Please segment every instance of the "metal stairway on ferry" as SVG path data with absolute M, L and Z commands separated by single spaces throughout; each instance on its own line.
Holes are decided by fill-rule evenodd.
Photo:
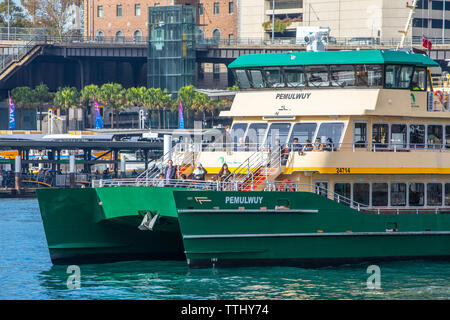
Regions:
M 257 191 L 264 190 L 267 182 L 275 181 L 278 176 L 282 173 L 282 159 L 281 152 L 262 151 L 258 150 L 251 155 L 236 168 L 225 180 L 225 181 L 239 184 L 239 190 L 244 191 Z

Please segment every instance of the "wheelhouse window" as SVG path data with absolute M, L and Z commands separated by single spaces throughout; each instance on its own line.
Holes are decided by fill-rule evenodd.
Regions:
M 443 130 L 442 125 L 428 125 L 427 128 L 427 142 L 428 148 L 435 149 L 439 149 L 442 147 L 443 137 Z
M 249 80 L 247 74 L 246 70 L 242 69 L 237 69 L 235 70 L 234 71 L 235 77 L 237 80 L 239 88 L 244 89 L 252 88 Z
M 295 138 L 297 138 L 299 143 L 303 145 L 307 143 L 307 142 L 311 143 L 313 142 L 313 138 L 317 127 L 317 123 L 296 123 L 293 128 L 292 131 L 289 142 L 289 144 L 292 144 Z
M 383 65 L 375 65 L 365 64 L 363 65 L 356 65 L 356 85 L 364 87 L 378 87 L 382 86 L 383 82 Z
M 416 149 L 425 147 L 425 125 L 419 124 L 411 124 L 409 127 L 409 131 L 410 147 Z
M 264 68 L 264 70 L 263 70 L 268 86 L 276 88 L 280 87 L 284 87 L 285 85 L 283 76 L 279 67 L 274 67 L 272 68 Z
M 392 89 L 410 89 L 411 80 L 414 68 L 413 66 L 391 65 L 386 65 L 385 70 L 385 87 Z
M 319 128 L 316 138 L 320 138 L 322 143 L 325 144 L 332 144 L 333 148 L 336 148 L 340 142 L 342 133 L 344 127 L 344 123 L 322 123 Z
M 390 193 L 391 201 L 391 206 L 406 206 L 406 184 L 404 183 L 391 183 L 391 189 Z
M 389 131 L 389 125 L 387 124 L 381 124 L 377 123 L 379 124 L 373 124 L 372 131 L 372 144 L 373 142 L 375 148 L 384 148 L 388 147 Z
M 372 186 L 372 206 L 388 206 L 388 184 L 386 183 L 373 183 Z
M 266 131 L 267 131 L 267 123 L 251 123 L 248 129 L 246 137 L 246 143 L 249 145 L 250 149 L 254 149 L 255 150 L 263 143 Z
M 329 70 L 328 66 L 306 66 L 305 69 L 306 78 L 309 86 L 312 87 L 326 87 L 330 86 L 329 75 Z
M 416 67 L 414 71 L 413 80 L 412 78 L 411 86 L 411 90 L 416 91 L 426 91 L 427 89 L 427 72 L 426 68 L 422 68 Z
M 355 86 L 356 83 L 355 78 L 355 69 L 353 65 L 334 65 L 330 66 L 330 74 L 331 86 L 338 87 Z
M 370 198 L 370 184 L 368 183 L 354 183 L 353 186 L 353 197 L 354 205 L 363 204 L 361 205 L 369 206 Z
M 349 183 L 335 183 L 334 186 L 334 200 L 344 204 L 346 205 L 350 205 L 349 201 L 347 200 L 351 199 L 351 184 Z M 345 199 L 340 198 L 340 197 L 344 197 Z
M 268 134 L 267 135 L 266 144 L 270 146 L 276 146 L 277 144 L 281 146 L 285 144 L 286 144 L 291 125 L 290 123 L 272 123 L 269 128 Z
M 424 183 L 410 183 L 409 186 L 409 206 L 424 206 Z
M 442 184 L 440 183 L 427 183 L 427 205 L 430 206 L 442 206 Z
M 391 129 L 391 145 L 395 148 L 407 148 L 407 125 L 405 124 L 392 124 Z
M 262 73 L 262 71 L 258 69 L 249 69 L 247 70 L 251 86 L 254 88 L 261 88 L 265 87 L 264 79 Z
M 304 69 L 303 67 L 284 67 L 283 70 L 286 78 L 287 86 L 290 87 L 302 87 L 306 86 L 306 83 L 305 78 L 306 80 Z

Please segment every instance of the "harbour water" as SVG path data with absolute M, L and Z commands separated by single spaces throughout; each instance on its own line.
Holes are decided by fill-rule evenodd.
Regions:
M 67 285 L 68 276 L 67 266 L 53 266 L 50 261 L 44 232 L 38 206 L 37 199 L 0 199 L 0 299 L 60 299 L 248 299 L 450 299 L 450 262 L 392 262 L 379 264 L 380 270 L 380 289 L 369 289 L 367 281 L 371 274 L 367 272 L 368 264 L 317 269 L 277 267 L 218 269 L 188 269 L 185 262 L 139 261 L 80 266 L 80 289 L 69 289 Z

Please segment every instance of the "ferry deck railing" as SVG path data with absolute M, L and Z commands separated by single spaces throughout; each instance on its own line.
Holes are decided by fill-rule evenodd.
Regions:
M 319 186 L 295 182 L 275 181 L 267 181 L 258 185 L 261 191 L 272 192 L 276 191 L 281 192 L 307 192 L 314 193 L 356 210 L 372 214 L 391 214 L 395 215 L 404 214 L 450 214 L 450 207 L 417 208 L 417 207 L 402 208 L 372 207 L 352 200 L 340 194 Z M 136 179 L 117 179 L 103 180 L 92 180 L 92 187 L 96 188 L 113 187 L 127 187 L 131 186 L 152 187 L 173 187 L 182 190 L 184 189 L 189 190 L 232 191 L 254 192 L 254 189 L 247 189 L 247 182 L 231 181 L 227 182 L 215 181 L 181 180 L 176 179 L 167 181 L 164 179 L 153 179 L 144 181 L 136 182 Z

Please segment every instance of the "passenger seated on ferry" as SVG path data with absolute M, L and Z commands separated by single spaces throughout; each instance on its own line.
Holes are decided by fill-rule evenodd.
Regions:
M 308 140 L 310 139 L 306 140 L 305 146 L 303 147 L 303 151 L 313 151 L 314 148 L 313 145 L 312 145 L 310 140 Z
M 334 146 L 333 142 L 331 138 L 327 138 L 325 146 L 323 148 L 324 151 L 333 151 L 334 147 Z
M 245 149 L 245 145 L 243 136 L 242 138 L 241 136 L 238 140 L 236 151 L 244 151 Z
M 313 146 L 313 151 L 323 151 L 323 145 L 321 141 L 321 138 L 316 138 L 315 142 Z
M 203 168 L 201 163 L 199 163 L 193 173 L 193 178 L 196 180 L 200 180 L 204 181 L 207 173 L 207 171 Z
M 303 147 L 299 142 L 298 138 L 294 138 L 293 141 L 292 147 L 292 151 L 296 152 L 298 151 L 302 151 Z
M 227 164 L 225 162 L 222 167 L 217 176 L 217 177 L 219 180 L 220 181 L 225 181 L 228 176 L 232 174 L 231 173 L 229 169 Z

